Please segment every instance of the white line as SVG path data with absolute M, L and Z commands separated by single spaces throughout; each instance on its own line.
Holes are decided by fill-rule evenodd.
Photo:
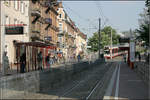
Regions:
M 119 68 L 118 72 L 117 81 L 116 87 L 115 96 L 116 100 L 118 100 L 119 90 L 119 83 L 120 71 L 120 65 L 119 63 Z
M 90 99 L 89 98 L 98 86 L 101 82 L 101 80 L 100 80 L 95 87 L 88 96 L 87 98 L 86 96 L 86 100 Z
M 118 66 L 116 66 L 115 71 L 114 71 L 111 79 L 105 94 L 103 99 L 105 100 L 106 99 L 110 99 L 111 93 L 112 95 L 112 91 L 114 84 L 115 78 L 117 71 Z

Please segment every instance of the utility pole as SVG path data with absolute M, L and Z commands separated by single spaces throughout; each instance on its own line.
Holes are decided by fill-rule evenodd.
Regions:
M 98 47 L 99 51 L 99 60 L 100 58 L 100 32 L 101 28 L 100 30 L 101 26 L 101 19 L 99 17 L 99 29 L 98 33 L 99 39 L 99 47 L 98 45 L 99 49 Z

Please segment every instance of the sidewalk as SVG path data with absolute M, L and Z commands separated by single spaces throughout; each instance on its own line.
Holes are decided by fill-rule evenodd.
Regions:
M 116 70 L 114 72 L 112 76 L 112 78 L 108 87 L 106 93 L 104 97 L 104 99 L 148 99 L 148 86 L 145 85 L 143 81 L 139 78 L 135 72 L 128 67 L 128 65 L 123 62 L 119 62 L 118 65 L 117 67 L 116 65 Z
M 50 68 L 58 68 L 63 69 L 68 68 L 69 65 L 74 64 L 79 62 L 67 62 L 65 63 L 57 63 L 50 66 Z M 8 75 L 5 75 L 6 76 L 7 76 L 18 74 L 22 74 L 19 72 L 17 72 L 17 69 L 11 69 L 10 71 L 9 69 Z M 0 78 L 3 77 L 5 76 L 3 75 L 2 76 L 2 71 L 0 69 Z M 44 71 L 51 70 L 48 68 L 46 68 L 46 65 L 43 70 Z M 37 70 L 31 70 L 31 68 L 29 72 L 36 71 L 39 71 Z M 28 72 L 24 72 L 27 73 L 28 73 Z M 81 62 L 82 62 L 82 61 L 81 60 Z

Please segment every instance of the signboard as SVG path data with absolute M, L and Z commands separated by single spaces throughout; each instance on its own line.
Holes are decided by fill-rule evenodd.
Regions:
M 91 48 L 91 46 L 87 46 L 87 48 Z
M 47 36 L 43 38 L 45 38 L 45 40 L 52 41 L 52 37 L 51 36 Z
M 24 28 L 21 26 L 17 27 L 19 26 L 15 27 L 17 26 L 8 26 L 10 27 L 5 27 L 5 34 L 8 35 L 22 35 L 24 33 L 23 30 Z
M 133 62 L 135 61 L 135 42 L 134 41 L 130 41 L 130 61 Z
M 119 43 L 129 43 L 129 38 L 119 38 Z

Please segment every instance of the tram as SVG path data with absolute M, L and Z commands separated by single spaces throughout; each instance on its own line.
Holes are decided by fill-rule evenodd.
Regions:
M 127 51 L 121 49 L 117 46 L 109 47 L 111 46 L 105 46 L 104 49 L 104 56 L 106 59 L 110 59 L 111 57 L 111 49 L 112 51 L 112 58 L 123 55 L 123 54 L 127 54 Z

